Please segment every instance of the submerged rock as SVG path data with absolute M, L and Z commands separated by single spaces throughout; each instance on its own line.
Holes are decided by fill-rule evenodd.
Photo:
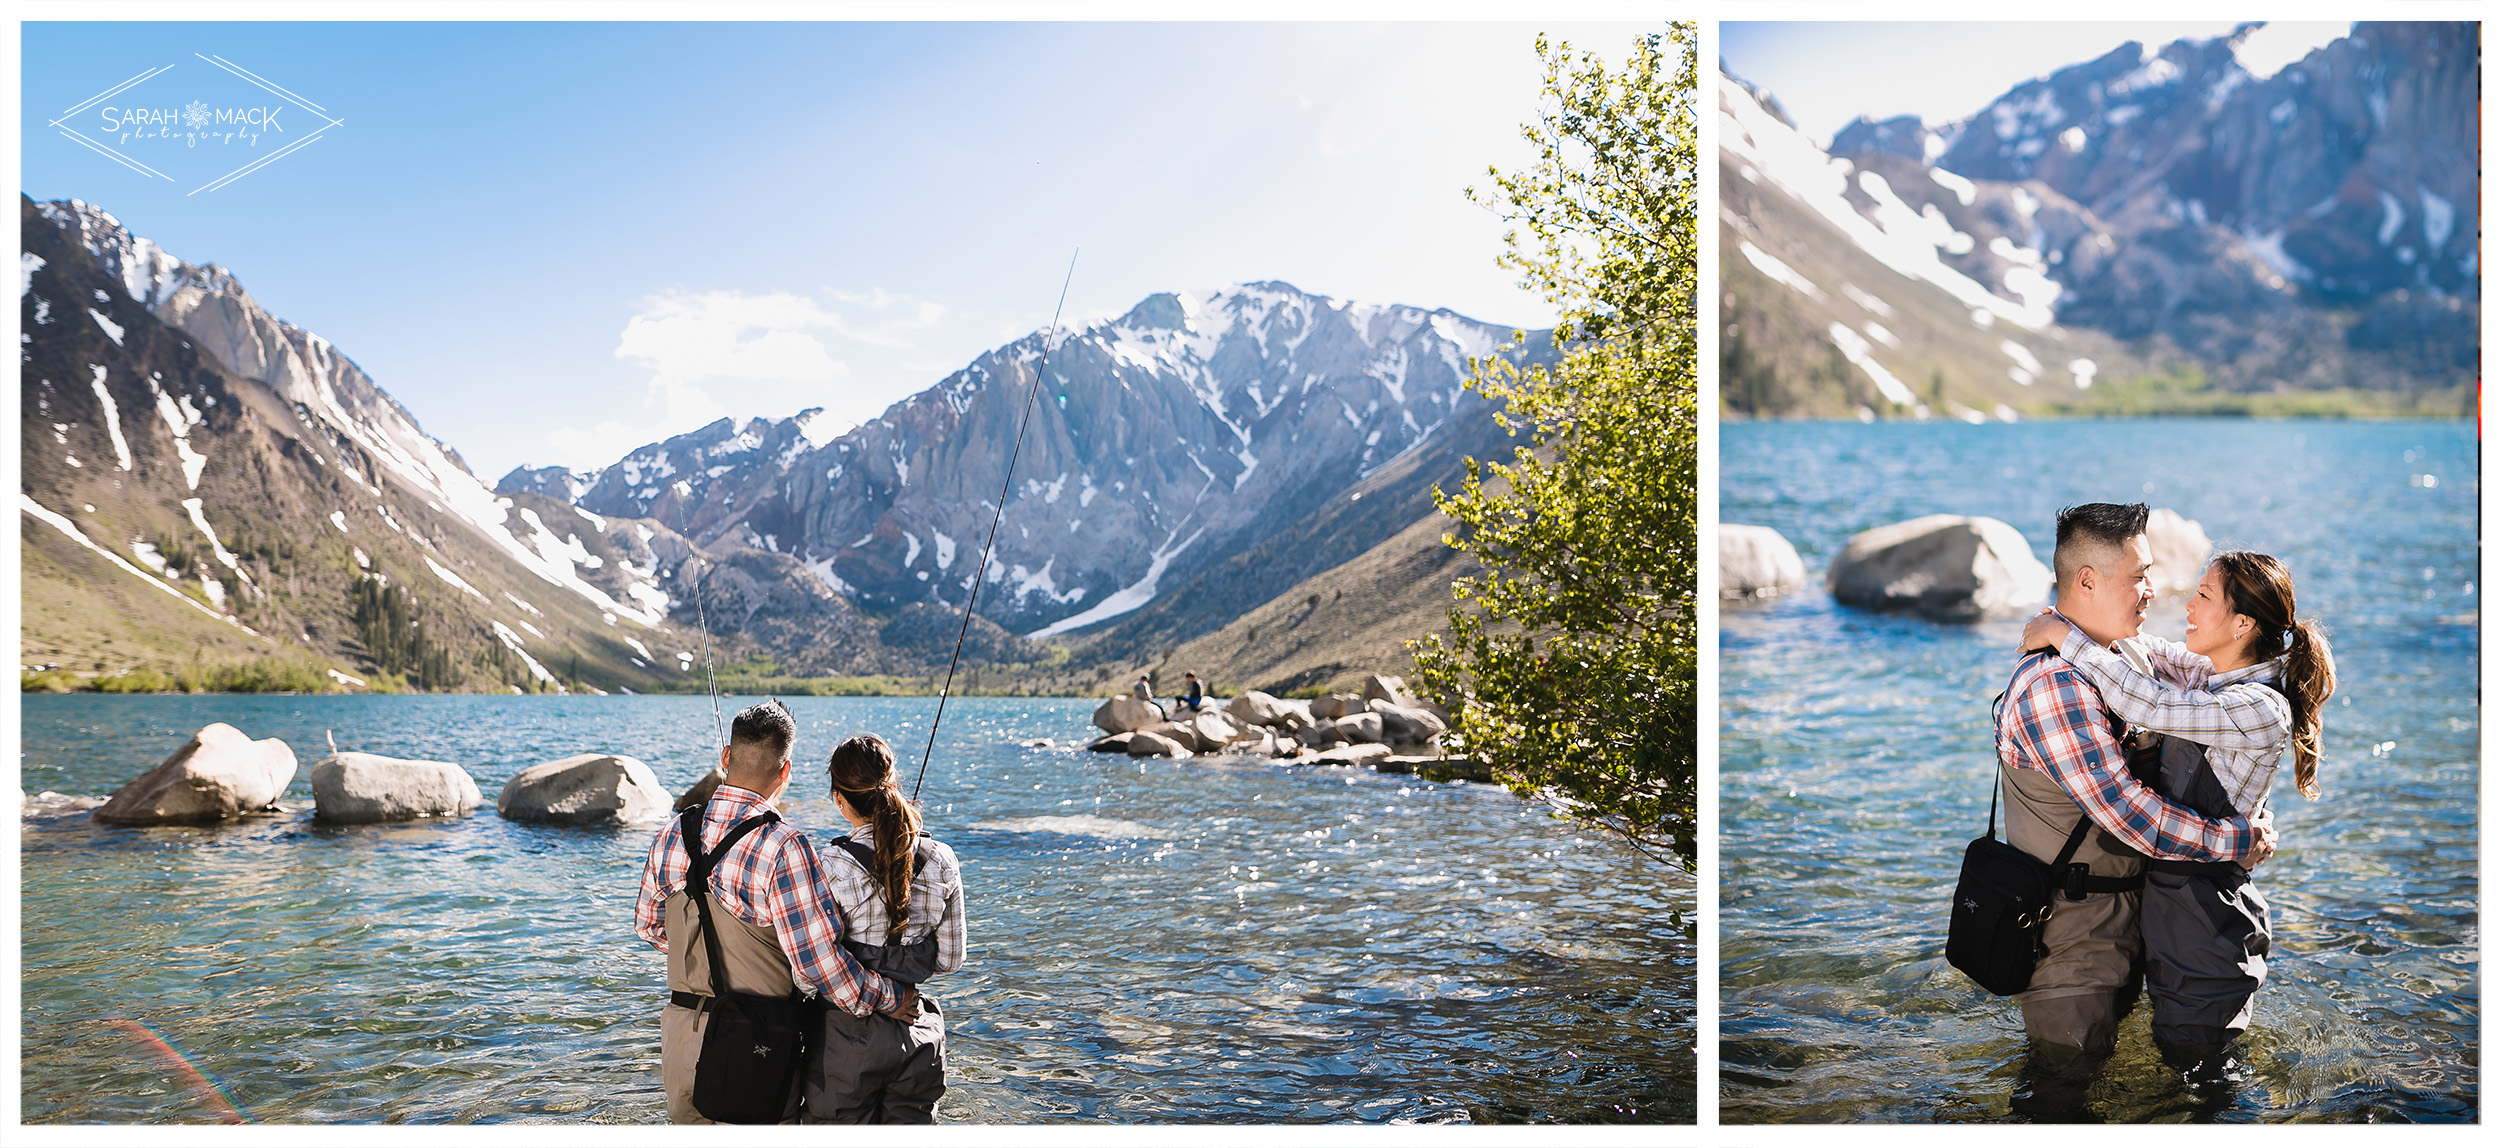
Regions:
M 1114 752 L 1126 752 L 1134 733 L 1119 733 L 1108 735 L 1089 744 L 1085 747 L 1088 751 L 1105 753 Z
M 2201 525 L 2168 508 L 2156 508 L 2150 511 L 2146 531 L 2152 558 L 2152 574 L 2158 594 L 2193 594 L 2202 578 L 2213 544 Z
M 1109 698 L 1094 714 L 1093 721 L 1098 728 L 1113 734 L 1131 732 L 1164 722 L 1168 719 L 1157 703 L 1129 696 Z
M 1719 528 L 1718 566 L 1721 598 L 1732 600 L 1773 597 L 1799 589 L 1805 582 L 1803 562 L 1792 544 L 1775 530 L 1764 526 L 1722 524 Z
M 96 820 L 112 824 L 135 825 L 212 823 L 271 805 L 291 782 L 299 763 L 291 747 L 277 737 L 255 741 L 227 723 L 213 723 L 203 728 L 158 766 L 121 787 L 92 814 Z
M 1939 621 L 1968 621 L 2023 613 L 2046 602 L 2053 581 L 2049 570 L 2039 562 L 2018 530 L 1994 518 L 1933 515 L 1861 532 L 1850 540 L 1827 573 L 1827 583 L 1836 601 L 1872 609 L 1909 609 Z
M 624 825 L 666 819 L 671 809 L 668 795 L 650 768 L 635 758 L 617 755 L 586 753 L 534 766 L 515 775 L 502 789 L 496 807 L 505 819 L 563 825 Z
M 717 766 L 686 790 L 670 807 L 672 813 L 680 813 L 707 804 L 714 791 L 727 780 L 724 769 Z
M 1193 751 L 1173 739 L 1157 733 L 1140 731 L 1131 735 L 1126 750 L 1132 757 L 1161 756 L 1176 757 L 1189 756 Z
M 468 771 L 454 763 L 400 759 L 360 752 L 339 752 L 316 763 L 308 773 L 316 804 L 316 820 L 329 823 L 361 824 L 469 814 L 484 801 Z

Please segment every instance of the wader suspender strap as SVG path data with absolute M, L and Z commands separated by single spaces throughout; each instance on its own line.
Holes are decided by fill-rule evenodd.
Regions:
M 2071 862 L 2071 858 L 2094 825 L 2092 819 L 2078 808 L 2079 819 L 2050 868 L 2051 874 L 2066 899 L 2079 902 L 2088 894 L 2138 891 L 2144 886 L 2142 874 L 2126 877 L 2095 876 L 2090 873 L 2088 865 Z M 2001 770 L 1991 789 L 1991 802 L 1986 837 L 1994 839 L 1998 797 L 2004 779 Z M 2113 714 L 2110 718 L 2112 735 L 2120 741 L 2122 751 L 2126 749 L 2124 722 Z M 1992 703 L 1992 725 L 2002 704 L 2004 693 L 2000 692 Z
M 696 806 L 685 813 L 681 820 L 681 834 L 689 859 L 685 890 L 696 905 L 702 937 L 710 967 L 714 1001 L 730 993 L 724 957 L 711 917 L 709 879 L 714 868 L 732 847 L 751 832 L 779 821 L 778 813 L 769 810 L 740 822 L 727 833 L 717 847 L 705 854 L 701 848 L 700 835 L 704 806 Z
M 870 847 L 856 841 L 847 835 L 834 838 L 832 843 L 851 855 L 873 878 L 877 876 L 874 850 Z M 913 857 L 913 877 L 917 877 L 925 865 L 927 854 L 918 848 L 916 841 Z M 922 831 L 918 836 L 924 839 L 931 835 Z

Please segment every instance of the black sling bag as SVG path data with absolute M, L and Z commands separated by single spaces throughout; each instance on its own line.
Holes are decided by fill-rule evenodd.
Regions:
M 2002 784 L 2001 765 L 1984 835 L 1968 844 L 1954 895 L 1946 945 L 1947 961 L 1993 995 L 2008 996 L 2027 990 L 2039 959 L 2046 954 L 2043 933 L 2059 892 L 2075 902 L 2092 893 L 2133 891 L 2142 887 L 2142 876 L 2118 878 L 2092 876 L 2087 866 L 2070 861 L 2094 823 L 2088 815 L 2081 815 L 2054 862 L 2046 863 L 1994 836 L 1998 789 Z M 2113 733 L 2120 723 L 2113 717 Z
M 697 1113 L 724 1124 L 777 1124 L 786 1113 L 805 1050 L 802 1006 L 795 993 L 773 996 L 732 991 L 710 910 L 709 879 L 717 863 L 747 834 L 780 819 L 771 810 L 739 822 L 708 854 L 701 849 L 700 834 L 703 810 L 700 805 L 683 813 L 681 831 L 690 861 L 684 890 L 696 906 L 712 979 L 709 1019 L 702 1038 L 691 1101 Z

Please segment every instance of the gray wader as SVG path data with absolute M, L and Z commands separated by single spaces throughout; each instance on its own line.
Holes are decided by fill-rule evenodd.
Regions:
M 2270 909 L 2243 867 L 2233 862 L 2182 862 L 2149 860 L 2140 920 L 2146 955 L 2146 987 L 2153 1003 L 2152 1023 L 2157 1040 L 2173 1046 L 2216 1046 L 2242 1033 L 2251 1021 L 2254 995 L 2264 980 L 2270 944 Z M 2164 737 L 2159 791 L 2165 798 L 2212 819 L 2240 816 L 2205 760 L 2204 747 L 2177 737 Z
M 919 1016 L 910 1024 L 878 1013 L 858 1018 L 836 1007 L 818 1010 L 819 1025 L 809 1032 L 810 1041 L 802 1077 L 805 1083 L 804 1123 L 865 1124 L 933 1124 L 933 1106 L 946 1090 L 944 1020 L 935 1001 L 922 997 Z
M 2026 1032 L 2034 1042 L 2097 1055 L 2113 1050 L 2118 1019 L 2131 1005 L 2143 944 L 2138 930 L 2139 892 L 2091 893 L 2078 902 L 2057 893 L 2042 939 L 2048 952 L 2036 967 L 2028 990 L 2015 996 L 2023 1011 Z M 2007 801 L 2007 841 L 2045 863 L 2052 863 L 2085 813 L 2045 771 L 2000 765 Z M 2144 857 L 2097 826 L 2087 833 L 2071 858 L 2097 877 L 2126 878 L 2142 873 Z
M 677 1002 L 712 996 L 713 981 L 705 948 L 700 939 L 697 909 L 682 889 L 666 898 L 664 920 L 667 939 L 667 981 L 673 1001 L 662 1014 L 662 1067 L 667 1113 L 672 1124 L 714 1124 L 696 1112 L 691 1101 L 700 1047 L 710 1014 Z M 773 929 L 752 925 L 734 916 L 715 898 L 712 913 L 731 991 L 787 997 L 794 985 L 788 960 Z M 801 1090 L 793 1087 L 783 1119 L 786 1124 L 797 1119 Z

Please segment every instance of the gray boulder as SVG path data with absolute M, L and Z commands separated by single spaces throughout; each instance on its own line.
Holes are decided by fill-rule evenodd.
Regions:
M 1224 712 L 1237 723 L 1246 726 L 1276 727 L 1290 723 L 1296 712 L 1292 706 L 1273 696 L 1258 690 L 1245 690 L 1224 706 Z
M 2168 508 L 2154 508 L 2148 518 L 2147 535 L 2152 557 L 2152 574 L 2158 594 L 2193 594 L 2203 575 L 2207 562 L 2213 551 L 2213 544 L 2201 525 Z
M 1220 712 L 1210 710 L 1198 713 L 1180 723 L 1194 735 L 1197 749 L 1203 751 L 1219 749 L 1241 736 L 1242 729 Z
M 670 807 L 672 812 L 678 813 L 707 804 L 711 796 L 726 779 L 725 771 L 716 765 L 712 770 L 687 789 Z
M 1380 718 L 1384 741 L 1391 744 L 1414 745 L 1428 744 L 1447 731 L 1447 723 L 1431 711 L 1420 706 L 1403 706 L 1382 702 L 1374 702 L 1371 716 Z
M 1153 702 L 1128 696 L 1109 698 L 1093 715 L 1093 723 L 1107 733 L 1120 733 L 1131 732 L 1164 722 L 1167 718 L 1161 708 Z
M 1354 694 L 1333 694 L 1315 700 L 1311 703 L 1310 714 L 1316 722 L 1322 722 L 1354 713 L 1368 712 L 1368 702 L 1362 696 Z
M 1192 751 L 1171 738 L 1155 733 L 1142 731 L 1132 734 L 1126 750 L 1133 757 L 1163 756 L 1168 757 L 1190 756 Z
M 1108 735 L 1089 744 L 1085 748 L 1090 751 L 1103 753 L 1116 752 L 1125 753 L 1130 742 L 1134 736 L 1133 732 Z
M 1378 743 L 1384 741 L 1384 722 L 1381 714 L 1365 712 L 1336 719 L 1333 723 L 1334 730 L 1343 740 L 1356 743 Z
M 345 824 L 374 823 L 469 814 L 484 802 L 479 790 L 466 770 L 454 763 L 401 759 L 359 752 L 338 752 L 317 762 L 309 772 L 318 821 Z
M 1724 524 L 1719 527 L 1718 567 L 1721 599 L 1736 600 L 1773 597 L 1802 588 L 1806 577 L 1803 563 L 1794 546 L 1774 529 L 1761 526 Z
M 1370 744 L 1350 744 L 1322 751 L 1314 758 L 1306 759 L 1305 764 L 1318 765 L 1351 766 L 1369 765 L 1392 757 L 1395 753 L 1389 746 L 1374 743 Z
M 2047 602 L 2052 575 L 2036 558 L 2021 533 L 2002 521 L 1977 516 L 1931 515 L 1862 532 L 1851 539 L 1828 571 L 1826 582 L 1836 601 L 1872 609 L 1908 609 L 1940 621 L 1967 621 L 2026 613 Z
M 1365 700 L 1374 702 L 1383 701 L 1401 705 L 1414 705 L 1414 697 L 1407 689 L 1402 677 L 1373 674 L 1365 676 L 1361 694 Z
M 582 754 L 530 767 L 515 775 L 503 788 L 496 803 L 499 814 L 506 819 L 564 825 L 625 825 L 665 819 L 671 810 L 669 796 L 650 768 L 635 758 L 608 754 Z
M 212 722 L 156 767 L 121 787 L 91 814 L 96 820 L 111 824 L 134 825 L 213 823 L 271 805 L 292 781 L 299 762 L 291 748 L 277 737 L 255 741 L 228 724 Z

